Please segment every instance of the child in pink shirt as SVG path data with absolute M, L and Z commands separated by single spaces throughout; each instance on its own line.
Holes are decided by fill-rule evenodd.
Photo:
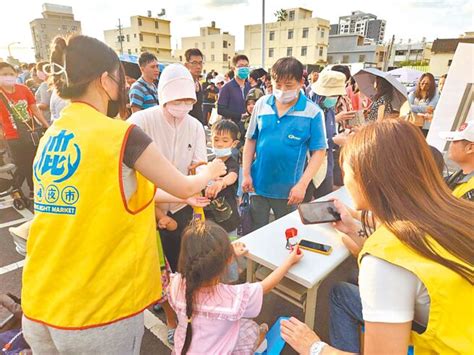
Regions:
M 234 257 L 246 253 L 245 246 L 241 243 L 231 244 L 225 230 L 215 223 L 195 221 L 183 234 L 178 269 L 179 273 L 172 278 L 168 290 L 170 303 L 179 318 L 174 340 L 175 344 L 174 354 L 253 354 L 262 341 L 268 328 L 266 325 L 260 326 L 249 318 L 254 318 L 260 313 L 264 294 L 270 292 L 280 281 L 292 266 L 302 258 L 296 248 L 290 253 L 286 261 L 261 282 L 236 285 L 228 285 L 220 283 L 220 279 L 226 272 L 227 267 Z

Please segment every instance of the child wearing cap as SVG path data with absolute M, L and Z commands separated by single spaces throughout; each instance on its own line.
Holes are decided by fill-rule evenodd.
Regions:
M 459 198 L 463 198 L 474 202 L 474 120 L 461 125 L 458 131 L 446 132 L 440 133 L 440 136 L 450 142 L 448 153 L 449 158 L 460 166 L 460 169 L 447 178 L 447 184 L 453 191 L 453 195 Z

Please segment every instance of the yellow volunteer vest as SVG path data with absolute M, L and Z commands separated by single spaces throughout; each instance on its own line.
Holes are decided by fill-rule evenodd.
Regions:
M 382 226 L 368 238 L 359 256 L 359 265 L 364 255 L 369 254 L 404 268 L 414 273 L 423 283 L 427 288 L 430 299 L 430 309 L 428 327 L 422 335 L 412 331 L 412 341 L 416 355 L 433 354 L 471 354 L 474 350 L 474 309 L 473 305 L 474 295 L 474 288 L 468 281 L 449 269 L 422 256 L 401 243 L 387 228 Z M 444 256 L 454 260 L 458 260 L 438 246 L 437 250 Z
M 460 184 L 454 188 L 452 193 L 455 197 L 460 198 L 465 195 L 469 191 L 474 189 L 474 176 L 467 181 L 467 182 Z
M 26 317 L 55 327 L 67 329 L 78 329 L 107 324 L 136 314 L 161 297 L 161 281 L 153 203 L 154 185 L 137 173 L 137 190 L 127 203 L 123 189 L 121 170 L 125 140 L 132 126 L 126 122 L 109 118 L 84 103 L 73 103 L 63 110 L 60 120 L 55 121 L 41 140 L 34 162 L 35 214 L 28 239 L 26 263 L 23 274 L 22 307 Z

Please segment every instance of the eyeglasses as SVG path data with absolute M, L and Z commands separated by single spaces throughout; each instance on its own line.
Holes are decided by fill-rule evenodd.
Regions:
M 195 61 L 191 61 L 193 62 L 188 62 L 190 65 L 195 66 L 203 66 L 205 64 L 202 60 L 201 62 Z

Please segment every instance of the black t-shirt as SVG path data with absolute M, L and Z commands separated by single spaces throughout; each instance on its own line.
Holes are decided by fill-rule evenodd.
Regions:
M 237 174 L 237 179 L 235 183 L 228 186 L 219 193 L 216 198 L 224 197 L 224 198 L 230 206 L 232 210 L 232 214 L 229 219 L 225 221 L 218 224 L 222 227 L 228 232 L 235 230 L 238 226 L 240 222 L 240 218 L 237 203 L 236 196 L 238 184 L 239 168 L 239 164 L 234 158 L 230 157 L 224 162 L 227 168 L 227 174 L 233 172 Z M 212 213 L 208 213 L 207 215 L 209 219 L 214 220 Z
M 189 113 L 191 116 L 199 120 L 203 125 L 208 123 L 203 121 L 203 112 L 202 108 L 203 98 L 203 91 L 202 87 L 200 83 L 197 83 L 197 85 L 196 89 L 199 88 L 196 92 L 196 98 L 197 100 L 192 109 Z
M 123 163 L 128 167 L 132 169 L 134 168 L 135 163 L 147 147 L 152 143 L 152 139 L 139 127 L 134 125 L 130 132 L 126 142 L 124 154 L 123 159 Z

